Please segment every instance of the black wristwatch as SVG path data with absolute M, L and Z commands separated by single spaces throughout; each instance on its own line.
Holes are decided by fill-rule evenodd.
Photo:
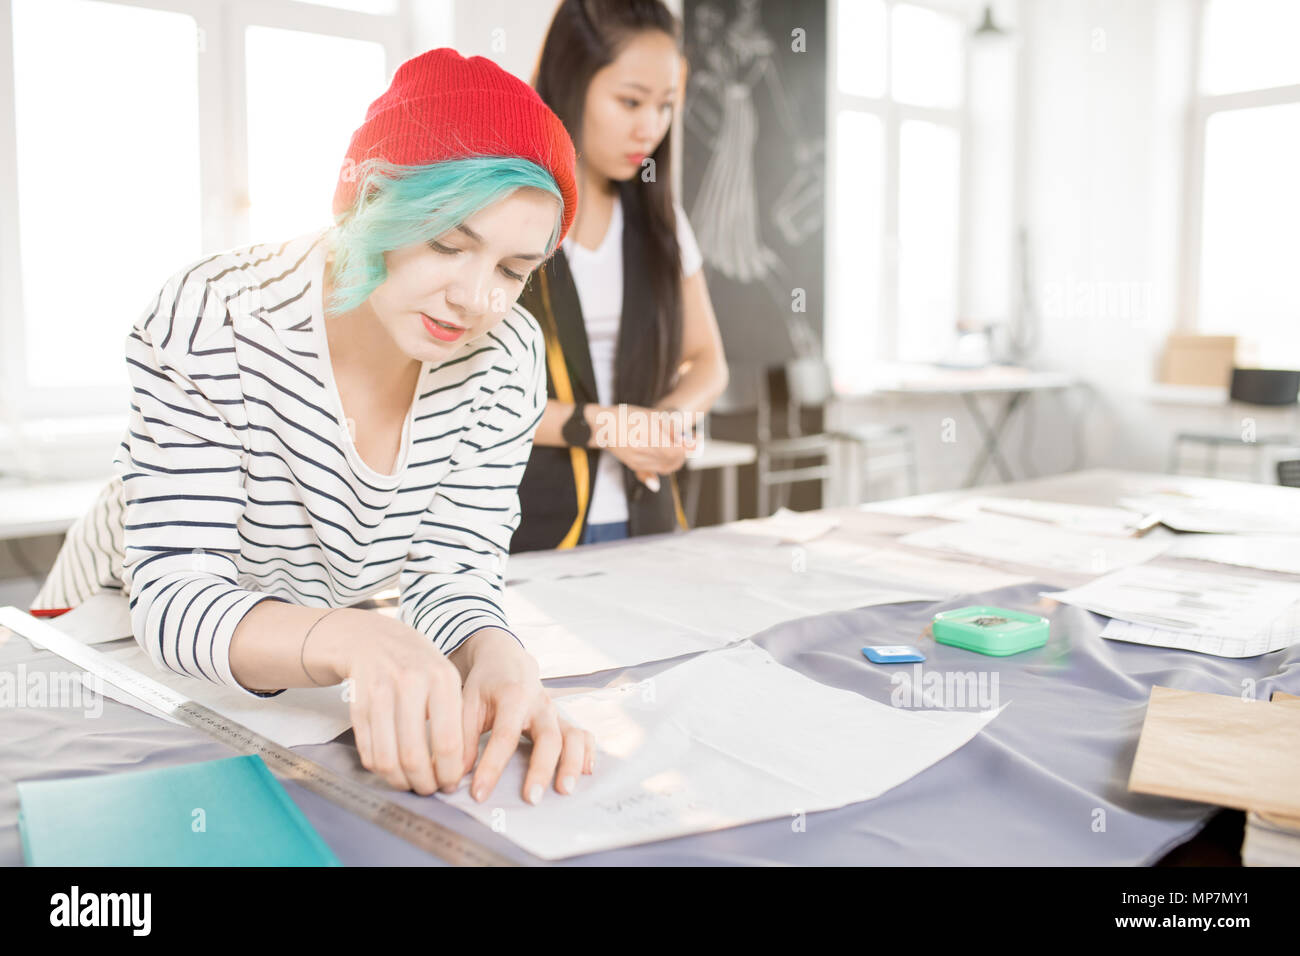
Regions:
M 592 434 L 592 429 L 585 419 L 584 410 L 586 403 L 578 402 L 575 406 L 572 414 L 562 427 L 562 436 L 568 445 L 585 448 L 589 445 Z

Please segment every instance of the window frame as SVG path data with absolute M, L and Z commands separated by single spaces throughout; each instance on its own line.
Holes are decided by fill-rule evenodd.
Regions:
M 897 362 L 899 358 L 899 251 L 898 244 L 901 129 L 904 122 L 917 119 L 953 129 L 959 137 L 958 216 L 955 231 L 957 247 L 953 294 L 960 310 L 966 298 L 969 242 L 968 235 L 971 163 L 969 154 L 972 131 L 970 125 L 971 36 L 962 9 L 942 0 L 884 0 L 889 33 L 885 46 L 885 88 L 882 96 L 874 97 L 844 92 L 838 85 L 838 42 L 827 43 L 827 247 L 829 253 L 840 226 L 839 204 L 834 193 L 839 171 L 838 117 L 843 110 L 875 115 L 881 123 L 884 150 L 882 173 L 879 300 L 876 306 L 881 322 L 874 335 L 874 355 L 861 357 L 874 362 Z M 921 7 L 954 19 L 961 28 L 963 64 L 960 106 L 952 108 L 922 107 L 893 100 L 891 60 L 893 53 L 892 22 L 893 8 L 900 5 Z M 833 253 L 825 257 L 828 297 L 827 324 L 864 318 L 861 308 L 837 301 L 838 270 Z M 828 15 L 828 36 L 837 37 L 840 4 L 854 0 L 830 0 Z
M 1203 35 L 1208 0 L 1196 0 L 1189 26 L 1191 31 L 1187 83 L 1189 105 L 1185 143 L 1182 247 L 1180 252 L 1181 270 L 1179 297 L 1180 306 L 1174 324 L 1174 332 L 1201 335 L 1204 326 L 1200 300 L 1203 230 L 1204 186 L 1206 139 L 1209 119 L 1216 114 L 1259 107 L 1300 104 L 1300 84 L 1263 88 L 1223 94 L 1202 93 L 1200 81 L 1204 56 Z
M 244 31 L 251 26 L 273 27 L 376 42 L 384 46 L 388 79 L 402 61 L 416 53 L 412 0 L 396 0 L 393 14 L 373 14 L 290 0 L 96 0 L 100 2 L 185 14 L 195 19 L 198 66 L 199 183 L 202 198 L 201 244 L 212 252 L 248 244 L 248 161 Z M 111 386 L 44 386 L 26 380 L 26 318 L 24 314 L 19 223 L 17 213 L 0 218 L 0 427 L 28 427 L 46 418 L 92 417 L 125 402 L 121 388 Z M 18 210 L 17 144 L 12 0 L 0 0 L 0 207 Z M 137 315 L 122 316 L 123 335 Z

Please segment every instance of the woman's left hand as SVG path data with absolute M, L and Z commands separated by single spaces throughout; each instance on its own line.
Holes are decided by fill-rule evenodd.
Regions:
M 508 632 L 495 628 L 484 628 L 472 635 L 450 657 L 465 678 L 462 692 L 465 774 L 474 769 L 481 733 L 492 731 L 471 782 L 471 796 L 480 803 L 492 792 L 524 733 L 533 745 L 521 795 L 528 803 L 537 804 L 552 780 L 558 793 L 569 794 L 575 790 L 578 773 L 593 773 L 595 746 L 593 735 L 563 719 L 539 680 L 537 663 Z

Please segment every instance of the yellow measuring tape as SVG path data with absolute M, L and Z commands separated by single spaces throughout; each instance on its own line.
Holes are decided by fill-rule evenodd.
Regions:
M 572 386 L 559 342 L 550 299 L 548 278 L 544 268 L 538 270 L 546 320 L 549 326 L 546 342 L 547 363 L 555 388 L 557 400 L 574 405 L 574 398 Z M 577 518 L 557 547 L 561 549 L 573 548 L 578 543 L 587 509 L 590 495 L 590 480 L 586 450 L 578 447 L 569 447 L 574 476 L 577 498 Z
M 555 387 L 556 399 L 569 404 L 575 404 L 572 386 L 559 342 L 549 292 L 549 281 L 545 270 L 541 268 L 538 272 L 540 279 L 544 311 L 549 333 L 545 336 L 548 368 Z M 578 543 L 590 498 L 590 479 L 586 449 L 570 447 L 569 451 L 573 468 L 577 499 L 577 516 L 573 524 L 556 548 L 561 549 L 574 548 Z M 677 521 L 683 530 L 690 530 L 681 501 L 675 474 L 669 476 Z

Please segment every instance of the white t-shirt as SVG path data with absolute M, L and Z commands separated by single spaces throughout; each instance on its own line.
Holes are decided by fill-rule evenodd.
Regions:
M 623 285 L 622 235 L 624 222 L 620 203 L 616 199 L 606 235 L 594 251 L 578 245 L 570 234 L 562 243 L 574 280 L 583 313 L 599 404 L 613 404 L 614 363 L 622 308 Z M 621 464 L 613 454 L 605 453 L 600 456 L 589 509 L 588 524 L 627 521 L 627 504 L 621 476 Z M 703 259 L 693 231 L 682 208 L 675 203 L 678 242 L 680 247 L 683 277 L 690 277 L 702 267 Z

